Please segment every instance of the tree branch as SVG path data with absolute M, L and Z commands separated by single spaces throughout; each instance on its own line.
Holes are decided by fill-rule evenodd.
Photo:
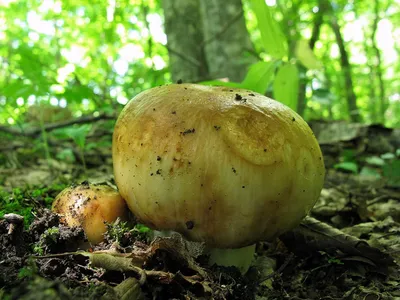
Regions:
M 188 62 L 197 67 L 199 67 L 201 66 L 200 62 L 190 57 L 187 57 L 181 53 L 173 49 L 167 45 L 166 46 L 167 50 L 172 54 L 173 54 Z
M 43 131 L 48 132 L 52 131 L 56 129 L 62 128 L 77 124 L 81 124 L 92 123 L 101 120 L 114 120 L 117 118 L 113 115 L 102 114 L 98 116 L 85 116 L 75 119 L 45 125 L 44 128 L 38 127 L 23 131 L 17 129 L 12 127 L 0 125 L 0 131 L 14 135 L 29 137 L 33 137 L 39 135 Z

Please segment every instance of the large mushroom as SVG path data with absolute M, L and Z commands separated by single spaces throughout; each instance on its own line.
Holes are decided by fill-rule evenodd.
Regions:
M 313 206 L 321 191 L 325 172 L 322 155 L 317 141 L 308 125 L 299 115 L 284 105 L 264 96 L 247 90 L 189 84 L 173 84 L 155 88 L 142 92 L 129 102 L 121 113 L 116 124 L 113 137 L 113 159 L 115 180 L 121 194 L 131 211 L 145 224 L 157 230 L 172 230 L 180 233 L 191 241 L 204 242 L 211 250 L 211 261 L 223 265 L 236 265 L 245 273 L 254 253 L 254 244 L 258 241 L 269 240 L 296 226 Z

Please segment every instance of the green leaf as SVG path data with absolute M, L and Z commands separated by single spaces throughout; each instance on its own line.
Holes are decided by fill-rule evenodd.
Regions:
M 378 179 L 382 177 L 378 170 L 375 169 L 370 167 L 365 166 L 365 167 L 362 168 L 360 172 L 360 176 L 368 177 Z
M 148 227 L 142 224 L 136 224 L 135 227 L 135 229 L 139 231 L 141 233 L 146 233 L 150 231 L 151 229 Z
M 252 7 L 257 19 L 259 29 L 261 34 L 261 38 L 265 49 L 271 56 L 275 58 L 280 59 L 287 56 L 288 52 L 287 41 L 278 24 L 273 17 L 272 14 L 271 8 L 267 6 L 264 0 L 251 0 Z
M 245 88 L 259 93 L 264 94 L 272 80 L 272 78 L 275 68 L 275 61 L 267 62 L 261 61 L 251 65 L 247 74 L 245 78 L 242 83 Z
M 87 134 L 89 133 L 92 127 L 91 124 L 84 124 L 77 127 L 73 127 L 65 128 L 64 131 L 69 137 L 73 139 L 76 144 L 82 149 L 85 147 L 85 143 Z
M 314 53 L 309 46 L 309 45 L 308 41 L 304 40 L 300 40 L 296 42 L 295 53 L 296 58 L 300 61 L 302 65 L 309 69 L 320 69 L 322 66 L 321 62 L 318 60 Z
M 391 160 L 396 158 L 396 155 L 392 153 L 388 152 L 390 153 L 387 153 L 383 154 L 379 157 L 385 160 Z
M 286 105 L 292 109 L 296 111 L 297 109 L 298 96 L 299 74 L 297 67 L 293 64 L 286 64 L 279 68 L 273 84 L 273 95 L 276 100 Z
M 342 162 L 337 164 L 336 165 L 335 163 L 334 168 L 337 169 L 354 173 L 358 173 L 358 165 L 356 163 L 352 162 Z
M 71 149 L 65 148 L 67 149 L 64 149 L 59 152 L 57 152 L 56 157 L 61 160 L 65 162 L 72 163 L 76 162 L 75 161 L 75 157 L 73 152 L 72 149 Z
M 356 158 L 356 151 L 352 149 L 344 149 L 341 153 L 341 157 L 342 161 L 349 161 L 354 162 Z
M 376 156 L 366 157 L 366 161 L 369 165 L 378 166 L 383 166 L 385 165 L 385 161 L 381 158 Z
M 2 95 L 6 97 L 16 98 L 21 97 L 25 99 L 36 92 L 33 85 L 27 85 L 19 81 L 8 84 L 2 91 Z
M 389 186 L 394 187 L 400 187 L 400 160 L 398 159 L 397 159 L 388 164 L 386 164 L 383 168 L 383 172 L 384 176 L 388 178 L 388 182 Z

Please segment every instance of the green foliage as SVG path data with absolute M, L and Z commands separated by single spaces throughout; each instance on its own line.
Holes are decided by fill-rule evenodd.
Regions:
M 30 278 L 35 274 L 31 268 L 27 267 L 24 267 L 19 270 L 18 277 L 19 279 Z
M 43 255 L 46 253 L 46 249 L 49 245 L 53 245 L 57 244 L 57 239 L 59 235 L 59 228 L 57 227 L 53 227 L 45 230 L 45 231 L 40 237 L 39 241 L 33 245 L 33 252 L 38 255 Z
M 262 94 L 265 94 L 267 90 L 273 79 L 274 72 L 277 64 L 273 61 L 269 62 L 261 61 L 250 66 L 249 70 L 245 78 L 242 83 L 243 88 L 249 89 Z
M 64 128 L 63 130 L 60 130 L 61 135 L 64 135 L 64 137 L 71 137 L 78 147 L 80 154 L 81 159 L 83 163 L 84 168 L 86 169 L 85 154 L 86 138 L 92 128 L 92 124 L 83 124 L 83 125 Z
M 274 18 L 270 7 L 266 5 L 265 0 L 251 0 L 254 12 L 257 18 L 258 26 L 259 30 L 261 34 L 262 42 L 265 49 L 271 56 L 277 59 L 282 59 L 288 56 L 287 41 L 278 24 Z
M 31 213 L 32 209 L 32 205 L 28 202 L 23 191 L 19 188 L 14 188 L 12 193 L 8 193 L 0 189 L 0 218 L 9 213 L 16 213 L 24 217 L 24 223 L 26 227 L 30 224 L 33 219 L 33 215 Z
M 241 83 L 231 82 L 225 82 L 216 80 L 212 81 L 205 81 L 200 83 L 206 85 L 219 86 L 223 86 L 236 88 L 247 89 L 263 94 L 266 92 L 273 79 L 274 72 L 276 68 L 276 62 L 274 61 L 269 62 L 261 61 L 250 66 L 249 70 L 245 78 Z
M 356 155 L 354 150 L 343 150 L 340 159 L 342 161 L 334 165 L 334 168 L 340 170 L 357 174 L 359 169 L 359 166 L 356 160 Z
M 375 178 L 381 178 L 383 177 L 387 179 L 387 186 L 400 187 L 400 155 L 391 153 L 386 153 L 379 156 L 381 157 L 375 156 L 366 157 L 365 162 L 368 164 L 361 169 L 360 175 L 368 176 Z
M 114 224 L 107 224 L 107 230 L 108 234 L 113 241 L 114 239 L 117 243 L 121 243 L 121 242 L 126 234 L 131 234 L 134 239 L 141 240 L 148 240 L 149 237 L 151 232 L 151 229 L 146 226 L 142 224 L 137 224 L 133 227 L 127 222 L 117 222 Z
M 380 157 L 385 160 L 385 165 L 381 168 L 383 168 L 383 174 L 387 179 L 388 177 L 388 185 L 391 186 L 395 187 L 400 188 L 400 149 L 397 149 L 396 154 L 396 156 L 385 155 L 385 154 Z
M 388 186 L 396 187 L 400 187 L 400 151 L 397 150 L 396 153 L 386 153 L 379 156 L 369 156 L 362 158 L 357 158 L 353 150 L 344 150 L 342 153 L 340 159 L 342 161 L 334 165 L 334 168 L 340 170 L 353 173 L 358 174 L 362 177 L 372 179 L 380 179 L 384 178 Z M 361 162 L 363 165 L 359 171 Z
M 19 279 L 32 278 L 33 278 L 37 273 L 38 272 L 36 263 L 33 258 L 28 258 L 27 261 L 26 265 L 19 270 L 18 277 Z
M 301 39 L 296 42 L 295 55 L 302 65 L 308 69 L 320 69 L 322 66 L 321 62 L 318 59 L 310 48 L 308 42 L 309 41 L 303 40 Z
M 365 166 L 361 169 L 360 174 L 362 177 L 366 177 L 371 178 L 378 179 L 382 178 L 382 176 L 378 169 L 373 168 L 366 166 Z
M 328 262 L 329 264 L 344 265 L 344 264 L 340 259 L 333 257 L 329 257 Z
M 147 0 L 139 1 L 120 0 L 114 7 L 110 1 L 93 2 L 85 0 L 78 2 L 64 0 L 56 2 L 20 0 L 0 2 L 0 43 L 7 46 L 0 48 L 0 124 L 15 125 L 22 129 L 39 124 L 25 124 L 24 118 L 33 104 L 44 103 L 56 107 L 68 108 L 74 117 L 97 111 L 118 111 L 121 105 L 141 91 L 170 81 L 166 41 L 162 27 L 163 12 L 158 1 Z M 256 50 L 253 54 L 261 60 L 250 67 L 244 81 L 236 83 L 210 80 L 204 84 L 239 87 L 270 94 L 271 86 L 275 87 L 273 94 L 296 109 L 295 101 L 306 101 L 305 118 L 324 119 L 348 119 L 344 73 L 335 36 L 329 24 L 332 16 L 337 18 L 349 57 L 358 106 L 366 122 L 383 122 L 390 127 L 400 126 L 400 83 L 397 79 L 400 72 L 400 65 L 396 63 L 400 55 L 400 41 L 393 38 L 399 25 L 399 5 L 385 0 L 379 4 L 379 10 L 375 13 L 374 6 L 359 2 L 349 3 L 341 2 L 335 3 L 333 15 L 325 11 L 314 49 L 310 50 L 309 43 L 316 26 L 316 21 L 321 8 L 318 1 L 276 1 L 277 5 L 271 6 L 262 0 L 243 0 L 247 27 Z M 305 88 L 305 99 L 294 99 L 297 94 L 281 89 L 283 81 L 295 90 L 299 79 Z M 298 66 L 297 79 L 293 70 L 289 79 L 281 77 L 291 63 Z M 81 150 L 86 143 L 83 132 L 75 139 Z M 377 19 L 379 25 L 373 39 L 373 24 Z M 73 160 L 71 153 L 66 152 L 58 155 Z M 40 150 L 46 150 L 46 140 L 40 144 Z
M 34 217 L 32 211 L 37 207 L 45 207 L 50 208 L 54 198 L 58 193 L 67 186 L 63 184 L 57 184 L 49 187 L 28 189 L 14 188 L 10 193 L 5 191 L 0 188 L 0 218 L 4 216 L 4 214 L 11 213 L 15 213 L 20 215 L 24 217 L 24 224 L 26 229 L 32 221 Z
M 33 252 L 38 255 L 40 256 L 44 255 L 44 250 L 43 246 L 39 244 L 35 244 L 33 247 Z
M 358 172 L 358 164 L 354 162 L 346 161 L 333 165 L 335 169 L 339 169 L 345 171 L 351 172 L 355 174 L 359 173 Z
M 372 157 L 367 157 L 365 161 L 370 165 L 381 167 L 384 165 L 385 165 L 385 163 L 384 159 L 381 158 L 377 156 L 370 156 Z
M 286 64 L 279 68 L 273 84 L 273 94 L 275 99 L 286 105 L 292 109 L 296 111 L 297 109 L 298 96 L 299 76 L 298 70 L 295 64 Z
M 0 4 L 0 23 L 5 25 L 1 28 L 0 43 L 8 46 L 0 48 L 0 63 L 2 67 L 0 74 L 0 107 L 5 104 L 12 107 L 12 117 L 0 108 L 0 123 L 16 122 L 19 116 L 24 114 L 28 106 L 41 101 L 47 101 L 48 95 L 52 95 L 49 102 L 55 105 L 67 106 L 75 112 L 82 113 L 109 106 L 118 101 L 123 103 L 142 90 L 164 83 L 170 78 L 165 64 L 168 60 L 166 47 L 160 42 L 162 31 L 153 25 L 150 33 L 145 21 L 149 16 L 143 13 L 143 6 L 155 22 L 161 22 L 159 1 L 146 0 L 134 4 L 128 1 L 120 1 L 116 7 L 112 8 L 107 1 L 95 3 L 87 1 L 77 3 L 68 1 L 55 2 L 29 1 L 22 1 L 8 1 Z M 155 39 L 152 35 L 155 31 L 158 35 Z
M 150 232 L 152 230 L 146 226 L 142 224 L 136 224 L 135 227 L 135 231 L 136 231 L 141 234 L 146 234 Z

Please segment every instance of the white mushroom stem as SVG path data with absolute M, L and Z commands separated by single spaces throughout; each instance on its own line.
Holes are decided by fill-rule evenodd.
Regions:
M 4 219 L 10 224 L 9 226 L 8 235 L 11 235 L 20 224 L 22 224 L 24 217 L 14 213 L 4 214 Z
M 208 248 L 208 251 L 210 255 L 209 261 L 210 265 L 216 264 L 220 266 L 231 267 L 229 266 L 234 266 L 238 268 L 242 274 L 245 274 L 248 270 L 250 266 L 254 256 L 255 250 L 256 245 L 254 244 L 249 246 L 241 248 L 233 249 Z
M 248 270 L 251 264 L 254 257 L 255 252 L 256 244 L 252 244 L 252 245 L 240 248 L 233 249 L 231 248 L 214 248 L 208 247 L 204 250 L 203 254 L 209 255 L 209 265 L 211 266 L 215 264 L 219 266 L 229 267 L 232 266 L 238 268 L 241 274 L 245 274 Z M 173 231 L 167 230 L 161 231 L 153 230 L 153 237 L 170 237 L 174 234 L 180 234 Z M 190 243 L 190 241 L 186 241 Z

